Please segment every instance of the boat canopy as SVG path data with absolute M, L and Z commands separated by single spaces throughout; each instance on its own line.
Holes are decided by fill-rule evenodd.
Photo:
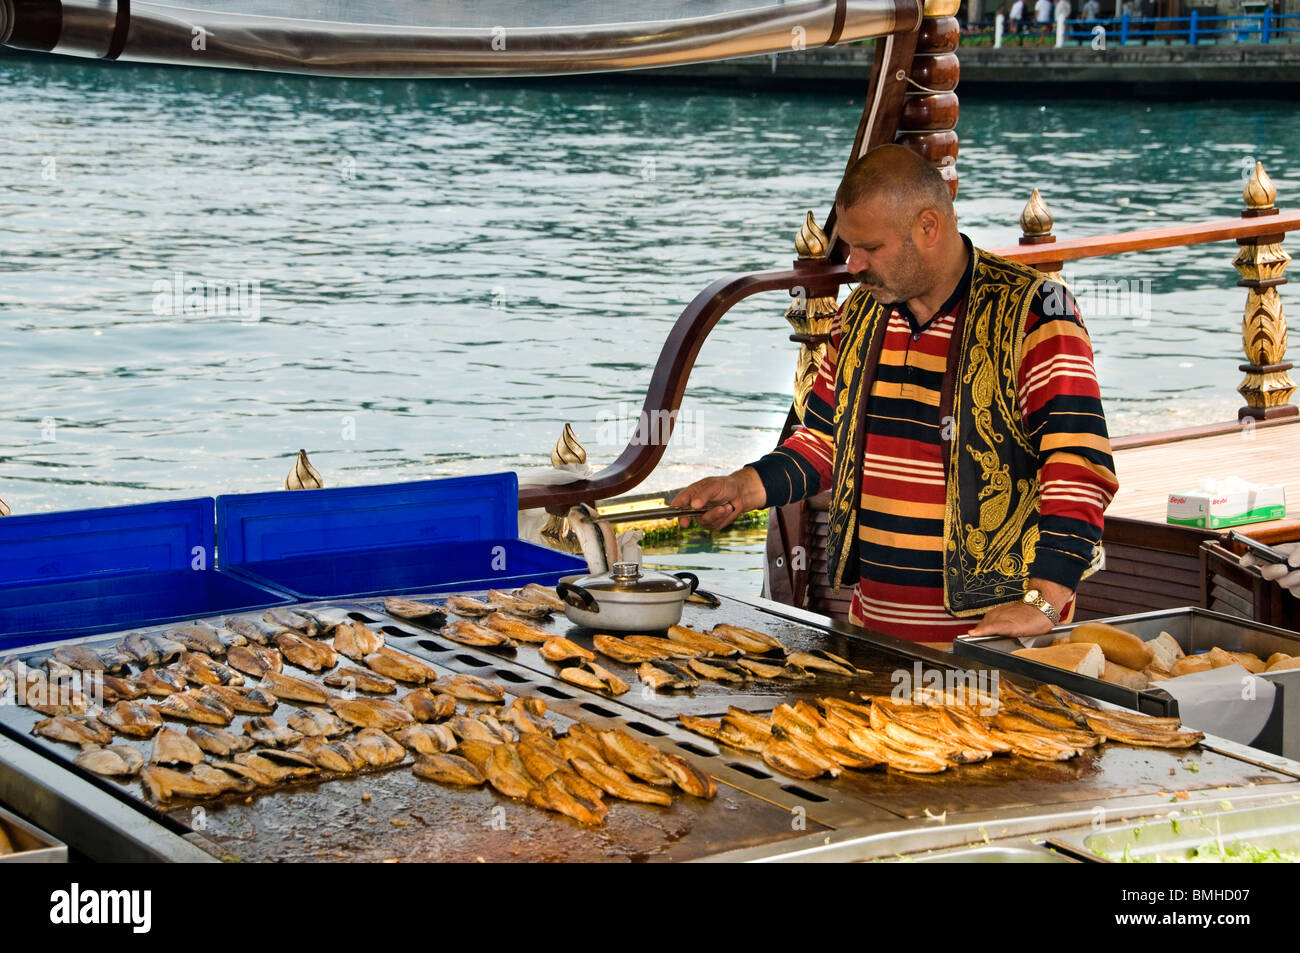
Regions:
M 188 4 L 126 0 L 0 0 L 0 43 L 16 48 L 88 57 L 163 64 L 253 69 L 334 76 L 433 78 L 570 74 L 659 67 L 803 49 L 917 29 L 921 15 L 921 0 L 593 0 L 195 0 Z

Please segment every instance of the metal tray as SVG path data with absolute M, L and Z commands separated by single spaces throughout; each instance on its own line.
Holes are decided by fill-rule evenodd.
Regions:
M 1230 800 L 1211 810 L 1181 810 L 1158 818 L 1099 831 L 1087 829 L 1062 833 L 1049 839 L 1049 844 L 1072 852 L 1084 859 L 1107 862 L 1221 862 L 1213 853 L 1197 857 L 1197 850 L 1222 845 L 1229 850 L 1238 843 L 1266 850 L 1287 851 L 1277 862 L 1291 862 L 1300 856 L 1300 801 L 1232 810 Z
M 0 863 L 67 863 L 67 846 L 44 832 L 0 807 L 0 828 L 14 848 L 12 853 L 0 854 Z
M 917 855 L 903 855 L 890 861 L 901 863 L 1076 863 L 1076 859 L 1037 845 L 1025 847 L 994 844 L 938 851 Z
M 1300 634 L 1200 608 L 1189 607 L 1121 616 L 1098 620 L 1121 627 L 1147 641 L 1167 632 L 1177 640 L 1187 654 L 1202 652 L 1217 646 L 1229 651 L 1248 651 L 1265 658 L 1277 651 L 1300 656 Z M 1155 715 L 1179 716 L 1178 700 L 1158 686 L 1142 690 L 1135 690 L 1012 655 L 1017 648 L 1046 646 L 1081 623 L 1055 628 L 1050 633 L 1030 639 L 1027 646 L 1018 639 L 1003 636 L 959 637 L 954 643 L 954 655 L 1024 675 L 1121 706 Z M 1253 745 L 1264 750 L 1294 758 L 1300 754 L 1300 669 L 1296 669 L 1260 675 L 1277 684 L 1278 690 L 1271 716 Z M 1213 726 L 1197 725 L 1204 730 L 1213 730 Z

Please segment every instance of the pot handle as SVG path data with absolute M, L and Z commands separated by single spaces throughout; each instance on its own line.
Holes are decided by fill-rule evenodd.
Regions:
M 556 588 L 557 594 L 569 605 L 576 609 L 593 613 L 600 613 L 599 604 L 589 591 L 562 581 L 557 583 Z
M 694 593 L 698 590 L 699 584 L 698 576 L 690 572 L 677 572 L 671 574 L 682 581 L 690 582 L 690 594 Z

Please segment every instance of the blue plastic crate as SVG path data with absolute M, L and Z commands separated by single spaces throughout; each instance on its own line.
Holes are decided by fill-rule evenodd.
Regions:
M 281 592 L 218 574 L 214 567 L 215 533 L 214 504 L 210 498 L 0 518 L 0 647 L 8 648 L 56 637 L 103 632 L 291 603 Z
M 281 590 L 303 601 L 435 591 L 468 590 L 521 585 L 531 582 L 552 585 L 563 576 L 587 570 L 584 560 L 517 539 L 517 478 L 511 473 L 396 484 L 223 496 L 216 498 L 219 571 Z

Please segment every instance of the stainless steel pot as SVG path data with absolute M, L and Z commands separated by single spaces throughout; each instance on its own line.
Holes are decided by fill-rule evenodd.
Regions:
M 658 631 L 666 629 L 680 621 L 685 601 L 698 586 L 698 577 L 688 572 L 670 574 L 644 570 L 636 563 L 615 563 L 610 572 L 594 575 L 564 577 L 556 586 L 557 592 L 566 603 L 565 614 L 573 623 L 590 629 L 624 631 Z

